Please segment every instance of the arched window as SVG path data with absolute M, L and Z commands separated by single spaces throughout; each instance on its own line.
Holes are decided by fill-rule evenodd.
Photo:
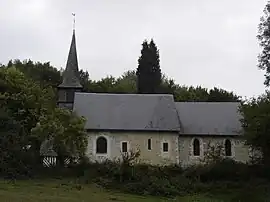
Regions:
M 200 156 L 200 143 L 198 139 L 194 139 L 193 144 L 193 155 L 196 156 Z
M 232 156 L 232 146 L 231 141 L 227 139 L 225 142 L 225 156 Z
M 107 152 L 107 141 L 105 137 L 99 137 L 96 142 L 96 153 L 99 154 L 106 154 Z

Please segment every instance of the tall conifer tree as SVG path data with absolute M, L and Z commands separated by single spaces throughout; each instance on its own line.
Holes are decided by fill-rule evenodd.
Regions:
M 149 44 L 146 40 L 145 40 L 142 45 L 141 55 L 138 60 L 138 66 L 136 74 L 137 76 L 137 89 L 138 93 L 152 94 L 153 93 L 159 93 L 160 87 L 161 82 L 162 78 L 160 66 L 159 51 L 152 38 Z

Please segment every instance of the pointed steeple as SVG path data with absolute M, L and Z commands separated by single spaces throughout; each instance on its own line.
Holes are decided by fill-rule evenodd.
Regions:
M 57 105 L 60 107 L 66 108 L 72 110 L 73 108 L 74 101 L 76 92 L 81 92 L 83 88 L 81 84 L 80 85 L 79 73 L 77 55 L 76 47 L 75 32 L 75 17 L 74 19 L 73 32 L 71 44 L 67 61 L 65 70 L 63 74 L 63 79 L 62 83 L 58 86 L 58 98 Z M 75 16 L 75 14 L 72 15 Z
M 82 85 L 80 84 L 79 75 L 78 63 L 76 47 L 75 33 L 75 29 L 73 29 L 73 32 L 71 44 L 67 61 L 65 70 L 63 74 L 63 80 L 61 84 L 58 86 L 61 88 L 82 88 Z

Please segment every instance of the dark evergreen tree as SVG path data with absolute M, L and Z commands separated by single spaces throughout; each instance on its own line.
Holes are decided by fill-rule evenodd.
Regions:
M 143 42 L 142 46 L 141 55 L 139 59 L 138 60 L 138 66 L 136 74 L 137 76 L 137 92 L 140 93 L 159 93 L 162 79 L 162 76 L 160 66 L 159 52 L 157 48 L 157 47 L 152 39 L 149 44 L 147 41 Z

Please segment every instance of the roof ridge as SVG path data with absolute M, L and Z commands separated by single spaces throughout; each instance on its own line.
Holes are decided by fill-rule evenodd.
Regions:
M 128 94 L 122 93 L 96 93 L 80 92 L 76 92 L 76 94 L 85 94 L 100 95 L 107 95 L 122 96 L 142 96 L 146 97 L 147 96 L 152 97 L 150 96 L 157 97 L 173 97 L 173 95 L 169 94 L 140 94 L 132 93 Z

